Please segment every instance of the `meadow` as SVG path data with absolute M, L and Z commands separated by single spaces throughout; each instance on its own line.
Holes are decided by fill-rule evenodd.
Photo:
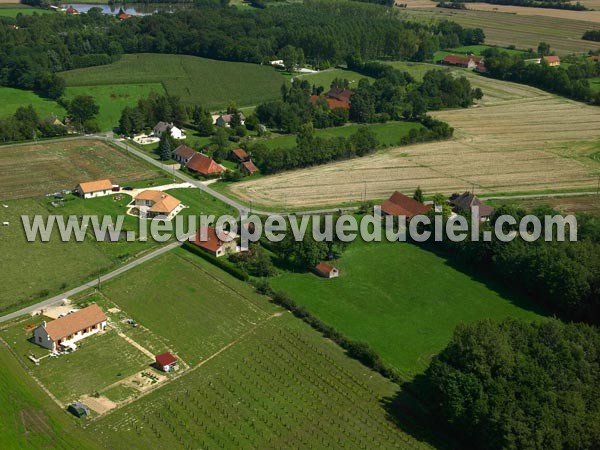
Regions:
M 68 87 L 128 84 L 162 84 L 166 92 L 172 96 L 179 96 L 184 104 L 189 105 L 199 104 L 212 110 L 225 109 L 231 100 L 239 106 L 251 106 L 265 101 L 279 98 L 281 84 L 286 80 L 271 67 L 252 64 L 220 61 L 191 56 L 158 54 L 126 54 L 118 61 L 110 65 L 78 69 L 61 73 Z
M 54 101 L 42 98 L 33 92 L 24 90 L 5 87 L 0 87 L 0 119 L 14 114 L 18 107 L 32 105 L 41 119 L 43 119 L 51 114 L 62 120 L 66 112 L 63 107 Z
M 4 449 L 29 449 L 33 450 L 45 448 L 67 449 L 71 448 L 88 449 L 98 448 L 93 438 L 85 436 L 74 420 L 58 408 L 27 373 L 3 343 L 0 347 L 0 400 L 2 404 L 0 411 L 0 421 L 3 425 L 0 435 L 0 447 Z
M 273 279 L 271 283 L 274 289 L 286 292 L 296 303 L 307 307 L 313 314 L 351 338 L 367 342 L 404 377 L 411 377 L 422 372 L 428 365 L 431 357 L 442 349 L 448 342 L 456 325 L 462 322 L 469 322 L 484 318 L 501 319 L 507 317 L 534 319 L 540 317 L 530 310 L 531 304 L 508 297 L 494 288 L 455 269 L 445 259 L 411 244 L 394 242 L 368 243 L 355 241 L 345 252 L 336 265 L 340 270 L 340 278 L 328 280 L 311 273 L 286 273 Z
M 374 131 L 380 146 L 392 146 L 399 145 L 402 138 L 406 136 L 411 129 L 418 129 L 423 127 L 420 123 L 416 122 L 386 122 L 388 123 L 362 125 L 354 124 L 350 124 L 340 127 L 321 129 L 315 130 L 315 135 L 324 138 L 343 137 L 347 138 L 353 134 L 361 127 L 367 127 Z M 270 148 L 291 148 L 296 146 L 296 135 L 281 135 L 273 134 L 270 138 L 260 141 Z
M 494 195 L 514 193 L 574 192 L 595 189 L 600 168 L 598 161 L 589 157 L 598 151 L 596 142 L 600 136 L 600 109 L 551 95 L 534 88 L 487 78 L 462 70 L 453 70 L 468 77 L 474 87 L 480 87 L 485 95 L 475 108 L 431 112 L 433 116 L 447 122 L 455 129 L 454 138 L 443 142 L 427 143 L 399 147 L 369 156 L 301 170 L 292 171 L 230 185 L 228 191 L 243 200 L 251 199 L 258 205 L 269 207 L 285 205 L 293 208 L 351 203 L 361 201 L 366 191 L 366 199 L 379 200 L 386 198 L 395 190 L 411 194 L 419 185 L 428 196 L 438 192 L 448 194 L 474 189 L 481 195 Z M 419 72 L 436 66 L 431 65 L 415 66 L 404 63 L 393 63 L 397 67 L 416 68 Z
M 100 110 L 96 119 L 101 131 L 108 131 L 118 126 L 122 110 L 127 106 L 135 106 L 140 98 L 147 98 L 151 92 L 162 94 L 165 92 L 162 83 L 143 83 L 139 84 L 116 84 L 104 85 L 72 86 L 65 89 L 65 99 L 72 100 L 75 96 L 82 95 L 88 95 L 93 97 Z
M 433 62 L 436 63 L 443 59 L 446 55 L 458 55 L 462 56 L 468 54 L 478 56 L 482 55 L 482 52 L 493 47 L 486 45 L 469 45 L 438 51 L 434 53 Z M 500 48 L 500 50 L 509 54 L 523 54 L 525 51 L 520 50 L 504 48 Z
M 29 15 L 36 14 L 51 14 L 55 12 L 48 10 L 39 8 L 35 8 L 25 5 L 16 2 L 16 0 L 11 3 L 0 3 L 0 17 L 4 17 L 15 18 L 19 14 Z
M 336 68 L 334 69 L 329 69 L 316 73 L 298 75 L 293 78 L 296 79 L 308 81 L 311 85 L 322 86 L 326 91 L 329 90 L 332 81 L 337 78 L 341 79 L 345 79 L 349 81 L 349 89 L 357 85 L 359 80 L 366 78 L 373 82 L 373 78 L 366 76 L 354 71 L 340 68 Z

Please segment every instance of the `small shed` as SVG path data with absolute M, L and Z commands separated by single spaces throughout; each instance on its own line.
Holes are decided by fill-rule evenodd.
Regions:
M 177 359 L 170 353 L 167 352 L 156 356 L 155 355 L 156 367 L 164 372 L 173 372 L 178 369 L 177 363 Z
M 90 412 L 88 408 L 83 404 L 80 402 L 74 402 L 68 406 L 67 410 L 75 416 L 79 418 L 89 416 Z
M 316 266 L 314 270 L 320 276 L 326 278 L 335 278 L 339 276 L 339 270 L 336 268 L 325 262 L 322 262 Z

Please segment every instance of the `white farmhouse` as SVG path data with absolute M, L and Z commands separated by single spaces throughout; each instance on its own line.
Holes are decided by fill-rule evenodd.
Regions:
M 161 121 L 154 126 L 153 131 L 153 135 L 156 137 L 161 137 L 162 133 L 169 132 L 172 137 L 177 140 L 181 140 L 186 139 L 185 132 L 181 129 L 177 127 L 172 123 L 169 123 Z
M 74 343 L 89 336 L 105 330 L 106 328 L 107 319 L 101 308 L 95 304 L 48 323 L 44 322 L 43 325 L 35 329 L 33 333 L 33 339 L 36 344 L 44 348 L 51 350 L 58 350 L 61 348 L 74 348 Z
M 86 199 L 91 198 L 99 197 L 111 194 L 113 186 L 109 179 L 81 183 L 77 186 L 76 191 L 80 196 Z

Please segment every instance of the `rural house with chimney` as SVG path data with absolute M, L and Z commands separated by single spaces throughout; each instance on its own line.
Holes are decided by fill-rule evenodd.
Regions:
M 69 348 L 75 348 L 74 344 L 78 341 L 105 330 L 107 322 L 107 317 L 99 306 L 94 304 L 87 307 L 47 323 L 45 322 L 33 331 L 33 340 L 37 345 L 50 350 L 57 350 Z

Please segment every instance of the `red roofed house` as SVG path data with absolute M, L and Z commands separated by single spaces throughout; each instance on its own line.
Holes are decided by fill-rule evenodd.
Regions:
M 424 205 L 417 201 L 397 191 L 395 191 L 390 198 L 381 205 L 382 214 L 394 216 L 406 216 L 407 220 L 411 219 L 415 216 L 425 214 L 432 209 L 432 205 Z
M 321 263 L 317 265 L 314 269 L 317 274 L 322 277 L 327 278 L 334 278 L 339 276 L 339 270 L 325 262 L 321 262 Z
M 66 11 L 67 14 L 78 15 L 80 14 L 79 11 L 71 6 L 67 8 Z
M 548 55 L 550 56 L 545 56 L 542 58 L 548 65 L 552 67 L 559 66 L 561 64 L 559 56 Z
M 165 352 L 167 353 L 160 354 L 155 356 L 155 364 L 158 369 L 164 372 L 173 372 L 178 369 L 177 360 L 171 353 Z
M 248 154 L 244 149 L 239 148 L 237 149 L 232 149 L 230 153 L 230 157 L 233 161 L 238 162 L 243 162 L 248 161 L 252 158 Z
M 240 252 L 235 239 L 235 235 L 231 235 L 232 239 L 225 241 L 220 239 L 215 228 L 213 227 L 202 227 L 195 236 L 190 239 L 190 243 L 197 246 L 203 250 L 206 251 L 216 257 L 219 257 L 227 254 Z M 223 231 L 223 234 L 228 234 L 228 231 Z
M 311 104 L 315 104 L 317 103 L 319 99 L 323 98 L 323 100 L 325 100 L 328 105 L 330 109 L 338 108 L 342 108 L 348 110 L 350 109 L 350 101 L 346 102 L 333 98 L 326 97 L 324 98 L 316 95 L 312 95 L 309 99 L 309 100 Z
M 61 348 L 76 348 L 74 343 L 84 338 L 105 330 L 106 328 L 107 319 L 101 308 L 95 304 L 87 307 L 47 323 L 43 321 L 43 325 L 35 329 L 33 333 L 33 339 L 36 344 L 50 350 L 58 350 Z
M 175 150 L 173 154 L 173 158 L 181 164 L 186 165 L 189 161 L 197 152 L 191 148 L 185 145 L 179 145 Z
M 75 190 L 76 193 L 85 199 L 98 197 L 108 195 L 112 193 L 113 185 L 109 179 L 100 180 L 80 183 Z
M 440 62 L 440 64 L 444 65 L 460 67 L 471 69 L 475 69 L 480 62 L 482 61 L 482 57 L 472 56 L 466 56 L 466 57 L 454 55 L 446 55 Z
M 178 199 L 164 192 L 156 190 L 144 190 L 134 198 L 134 202 L 141 212 L 141 217 L 153 218 L 156 217 L 165 217 L 169 220 L 180 212 L 183 207 Z
M 250 175 L 252 175 L 260 171 L 252 161 L 245 161 L 241 163 L 240 164 L 240 170 Z
M 131 15 L 130 15 L 126 13 L 122 12 L 117 16 L 119 20 L 126 20 L 131 18 Z
M 221 165 L 217 163 L 211 158 L 201 153 L 197 153 L 193 155 L 186 165 L 187 168 L 204 176 L 218 175 L 225 172 L 225 168 Z

